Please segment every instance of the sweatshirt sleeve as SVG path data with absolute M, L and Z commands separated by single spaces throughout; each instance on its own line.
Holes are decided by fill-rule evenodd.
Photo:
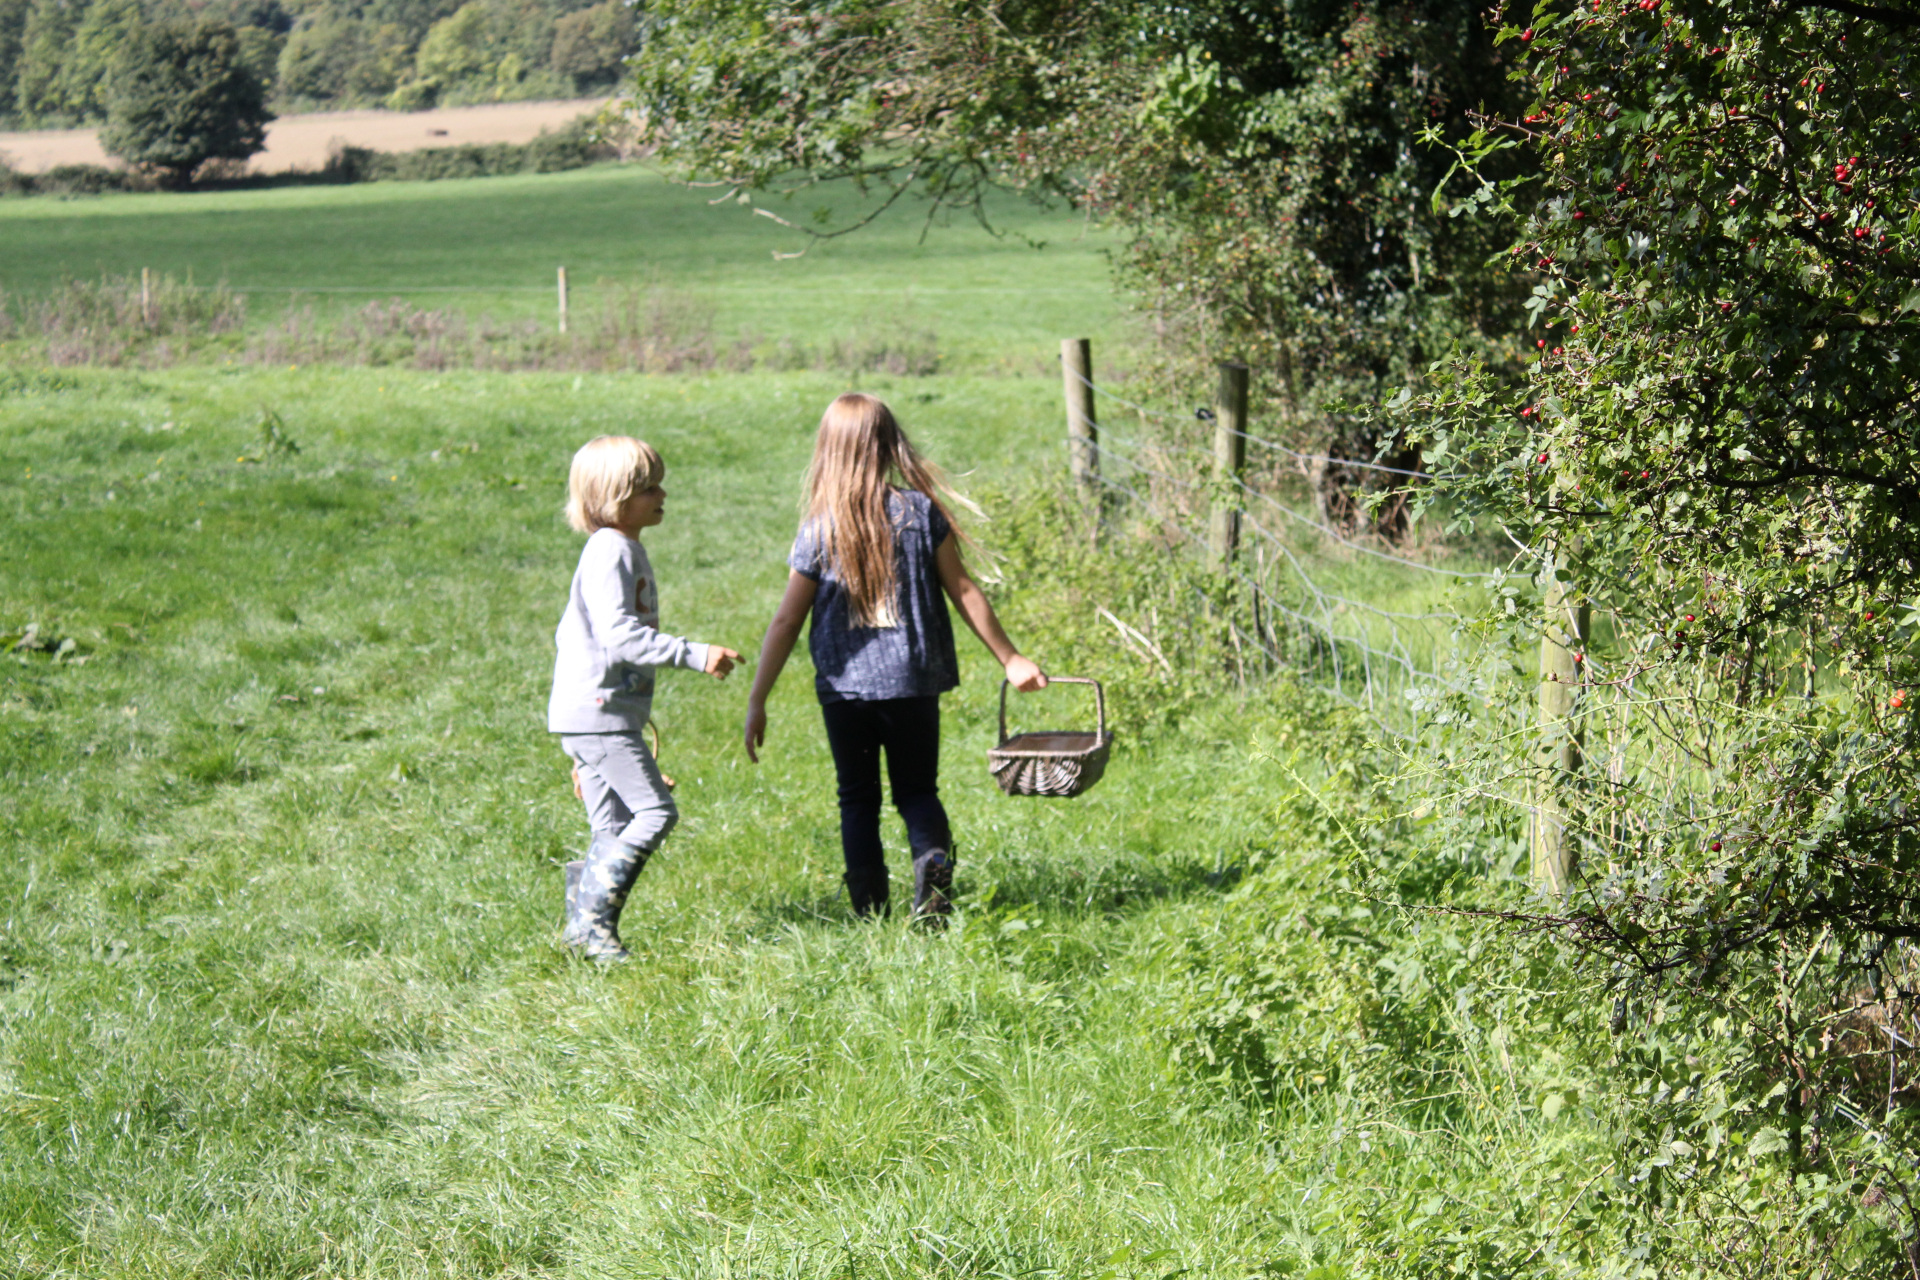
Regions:
M 635 557 L 609 538 L 591 542 L 581 567 L 581 596 L 594 634 L 602 640 L 607 662 L 635 666 L 677 666 L 695 670 L 705 670 L 709 646 L 662 632 L 642 619 L 635 607 L 637 573 Z

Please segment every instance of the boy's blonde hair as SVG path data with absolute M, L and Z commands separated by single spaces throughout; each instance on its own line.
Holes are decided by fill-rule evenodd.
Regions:
M 662 483 L 666 468 L 658 453 L 645 442 L 629 436 L 601 436 L 589 441 L 576 452 L 571 463 L 566 517 L 570 527 L 586 535 L 616 524 L 622 507 L 633 494 Z

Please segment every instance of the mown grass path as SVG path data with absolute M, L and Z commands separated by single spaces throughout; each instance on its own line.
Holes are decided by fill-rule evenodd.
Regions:
M 631 430 L 658 445 L 669 462 L 667 523 L 649 536 L 667 626 L 751 652 L 778 591 L 813 423 L 838 384 L 818 375 L 682 378 L 457 375 L 302 369 L 28 378 L 0 398 L 0 627 L 74 638 L 83 664 L 34 655 L 0 661 L 0 1271 L 29 1276 L 767 1276 L 1099 1274 L 1118 1248 L 1135 1249 L 1116 1274 L 1241 1274 L 1266 1256 L 1316 1167 L 1310 1151 L 1280 1157 L 1247 1125 L 1183 1088 L 1168 1059 L 1188 939 L 1204 939 L 1234 861 L 1270 820 L 1244 770 L 1245 724 L 1201 717 L 1150 752 L 1122 749 L 1101 788 L 1073 804 L 1006 801 L 985 776 L 996 674 L 975 646 L 947 703 L 945 784 L 959 833 L 964 911 L 945 937 L 852 922 L 842 904 L 830 769 L 802 658 L 776 694 L 767 761 L 750 767 L 735 741 L 745 684 L 668 674 L 657 709 L 686 817 L 626 914 L 634 964 L 600 973 L 557 948 L 558 866 L 583 829 L 542 717 L 555 621 L 578 546 L 558 517 L 568 452 L 594 433 Z M 926 449 L 979 490 L 1058 464 L 1052 380 L 878 380 Z M 300 452 L 257 461 L 261 409 L 277 410 Z M 1064 694 L 1041 713 L 1077 716 Z

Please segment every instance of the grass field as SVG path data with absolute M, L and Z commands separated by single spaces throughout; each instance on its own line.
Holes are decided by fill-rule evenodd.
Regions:
M 736 742 L 746 684 L 668 673 L 656 708 L 684 819 L 626 910 L 634 963 L 611 973 L 581 965 L 557 946 L 560 866 L 586 835 L 542 719 L 555 623 L 579 543 L 558 518 L 569 452 L 597 432 L 639 432 L 667 456 L 668 522 L 648 535 L 667 627 L 752 652 L 778 593 L 814 424 L 843 379 L 818 373 L 639 376 L 188 365 L 145 372 L 0 370 L 0 635 L 37 639 L 0 662 L 0 1272 L 35 1277 L 996 1277 L 1343 1276 L 1407 1229 L 1442 1237 L 1462 1215 L 1534 1214 L 1516 1190 L 1564 1172 L 1539 1152 L 1577 1149 L 1573 1115 L 1540 1134 L 1520 1098 L 1566 1088 L 1551 1054 L 1514 1064 L 1466 997 L 1418 976 L 1462 971 L 1451 926 L 1401 936 L 1321 865 L 1321 819 L 1285 807 L 1298 782 L 1251 745 L 1311 741 L 1334 717 L 1285 685 L 1201 692 L 1160 722 L 1125 679 L 1109 691 L 1127 733 L 1100 788 L 1071 804 L 1006 800 L 986 776 L 997 672 L 969 640 L 945 715 L 943 787 L 959 834 L 961 913 L 945 936 L 854 922 L 843 903 L 831 772 L 802 654 L 776 694 L 768 757 L 753 768 Z M 152 267 L 245 283 L 505 285 L 553 266 L 715 293 L 729 324 L 797 334 L 922 307 L 957 355 L 938 378 L 871 377 L 928 452 L 1001 511 L 979 534 L 991 549 L 1062 461 L 1053 339 L 1118 328 L 1096 240 L 1071 241 L 1072 224 L 1020 214 L 1059 242 L 1041 253 L 957 227 L 920 245 L 904 223 L 778 263 L 779 230 L 631 169 L 527 179 L 0 205 L 0 281 L 29 294 L 72 272 Z M 1237 965 L 1261 955 L 1263 990 L 1293 985 L 1274 1093 L 1247 1092 L 1229 1064 L 1195 1068 L 1198 1026 L 1230 1049 L 1246 1021 Z M 1433 580 L 1353 559 L 1312 562 L 1330 587 L 1411 612 L 1432 604 Z M 1114 659 L 1098 622 L 1063 652 L 1027 637 L 1056 673 Z M 1385 1094 L 1335 1064 L 1358 1061 L 1426 1055 Z M 1031 724 L 1086 716 L 1064 689 L 1014 707 Z M 422 295 L 535 309 L 544 294 Z M 259 424 L 270 410 L 298 451 L 268 449 Z M 1233 892 L 1251 874 L 1280 876 L 1264 902 Z M 1571 1187 L 1556 1184 L 1537 1217 L 1554 1225 Z
M 1158 960 L 1174 928 L 1217 909 L 1219 873 L 1266 824 L 1254 786 L 1194 782 L 1242 759 L 1245 724 L 1213 724 L 1154 762 L 1123 753 L 1102 789 L 1070 806 L 1006 801 L 985 778 L 993 673 L 969 650 L 964 690 L 948 699 L 947 777 L 971 908 L 949 937 L 852 924 L 838 894 L 830 770 L 802 662 L 777 693 L 770 758 L 755 771 L 734 741 L 743 688 L 669 675 L 658 711 L 687 817 L 627 912 L 638 962 L 613 974 L 582 968 L 556 946 L 558 869 L 582 826 L 541 719 L 551 635 L 577 543 L 556 517 L 567 451 L 590 433 L 641 426 L 669 459 L 669 522 L 650 537 L 669 624 L 749 650 L 776 595 L 812 418 L 836 385 L 808 375 L 720 379 L 472 377 L 304 369 L 298 373 L 95 375 L 0 400 L 0 501 L 11 543 L 0 577 L 0 622 L 76 639 L 81 663 L 22 656 L 0 668 L 6 780 L 0 864 L 0 1264 L 16 1275 L 163 1276 L 1086 1274 L 1128 1242 L 1208 1268 L 1258 1260 L 1279 1229 L 1271 1197 L 1298 1181 L 1254 1137 L 1179 1103 L 1149 1011 L 1178 977 Z M 1052 454 L 1046 383 L 947 378 L 887 385 L 934 454 L 983 483 L 1003 481 Z M 299 454 L 250 463 L 261 402 L 279 404 Z
M 504 318 L 553 317 L 555 267 L 568 266 L 577 308 L 590 309 L 613 288 L 636 285 L 667 288 L 712 305 L 720 332 L 806 340 L 866 327 L 911 323 L 940 335 L 944 368 L 1030 370 L 1051 359 L 1060 337 L 1115 337 L 1120 308 L 1106 278 L 1108 237 L 1064 213 L 1045 213 L 1008 198 L 994 209 L 999 238 L 962 219 L 925 230 L 923 217 L 902 208 L 857 236 L 816 244 L 731 202 L 710 203 L 717 193 L 677 186 L 638 166 L 604 166 L 569 173 L 441 182 L 293 188 L 191 195 L 121 195 L 74 201 L 39 199 L 0 202 L 0 290 L 18 300 L 42 295 L 65 279 L 155 272 L 249 291 L 250 316 L 259 324 L 283 314 L 291 293 L 324 315 L 396 295 L 423 306 L 479 310 Z M 801 196 L 786 214 L 806 222 L 814 202 Z M 774 253 L 804 249 L 803 257 L 776 261 Z

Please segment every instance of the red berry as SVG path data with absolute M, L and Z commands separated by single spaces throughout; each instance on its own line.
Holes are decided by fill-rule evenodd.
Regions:
M 1717 840 L 1711 843 L 1710 848 L 1712 852 L 1719 852 L 1722 848 L 1722 843 Z
M 1537 340 L 1536 344 L 1537 348 L 1545 349 L 1546 344 L 1544 340 Z
M 1546 464 L 1549 460 L 1549 454 L 1543 451 L 1538 457 L 1537 462 L 1540 464 Z
M 1522 33 L 1521 38 L 1524 42 L 1530 42 L 1533 38 L 1534 34 L 1533 30 L 1529 28 Z

